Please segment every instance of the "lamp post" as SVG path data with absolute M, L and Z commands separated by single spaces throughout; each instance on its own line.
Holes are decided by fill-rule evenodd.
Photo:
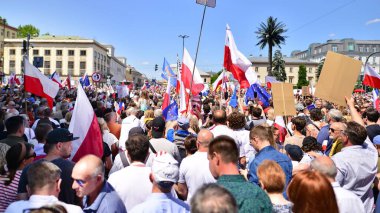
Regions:
M 0 60 L 1 60 L 1 64 L 2 68 L 1 72 L 4 74 L 5 63 L 4 62 L 6 61 L 4 61 L 5 41 L 5 35 L 6 19 L 4 18 L 2 19 L 3 23 L 3 28 L 2 32 L 3 30 L 2 49 L 2 54 Z M 1 76 L 1 80 L 4 80 L 2 79 L 3 77 Z
M 188 35 L 180 35 L 177 37 L 182 38 L 182 54 L 184 51 L 184 49 L 185 39 L 188 38 L 190 37 Z
M 380 51 L 376 52 L 374 52 L 369 55 L 366 59 L 364 66 L 364 70 L 363 77 L 364 78 L 365 71 L 368 61 L 370 57 L 376 54 L 380 54 Z M 366 93 L 367 90 L 367 86 L 364 87 Z M 362 79 L 361 79 L 362 81 L 364 80 Z

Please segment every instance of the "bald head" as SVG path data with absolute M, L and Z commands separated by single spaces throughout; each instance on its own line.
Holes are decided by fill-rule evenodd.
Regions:
M 208 147 L 210 143 L 214 138 L 213 134 L 210 130 L 204 129 L 200 130 L 200 131 L 197 136 L 197 140 L 200 145 L 200 147 L 207 148 L 208 148 Z
M 327 176 L 330 181 L 333 182 L 335 181 L 335 178 L 337 174 L 337 168 L 335 164 L 332 159 L 326 156 L 322 156 L 314 159 L 311 163 L 311 169 L 314 170 L 318 171 Z
M 213 122 L 216 124 L 226 124 L 227 118 L 226 112 L 223 110 L 215 110 L 213 113 Z
M 100 158 L 94 155 L 87 155 L 83 157 L 75 164 L 73 171 L 76 170 L 86 176 L 90 176 L 95 177 L 93 176 L 102 175 L 104 178 L 104 167 L 103 163 Z

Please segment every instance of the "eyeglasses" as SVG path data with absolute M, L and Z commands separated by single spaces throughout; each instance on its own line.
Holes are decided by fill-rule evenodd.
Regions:
M 78 179 L 74 179 L 75 182 L 81 187 L 83 187 L 86 182 L 86 181 Z
M 343 130 L 333 129 L 334 128 L 329 128 L 329 130 L 333 133 L 336 131 L 341 131 Z

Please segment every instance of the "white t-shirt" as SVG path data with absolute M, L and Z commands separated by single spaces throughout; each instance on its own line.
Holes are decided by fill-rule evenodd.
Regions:
M 121 153 L 117 154 L 115 158 L 111 169 L 109 173 L 110 174 L 114 173 L 124 168 L 124 166 L 121 159 L 120 154 Z M 147 167 L 151 167 L 156 154 L 150 153 L 148 159 L 146 161 L 146 165 Z M 127 156 L 127 151 L 125 151 L 126 155 L 126 158 L 129 164 L 131 164 L 130 163 Z
M 118 140 L 114 134 L 113 136 L 112 132 L 111 134 L 109 130 L 103 130 L 103 135 L 102 137 L 104 142 L 109 146 L 109 147 L 111 151 L 111 147 L 114 143 L 118 142 Z
M 215 127 L 210 128 L 210 130 L 213 134 L 214 138 L 218 136 L 223 135 L 229 136 L 232 137 L 236 142 L 236 138 L 233 136 L 235 135 L 233 130 L 228 127 L 225 125 L 216 125 L 218 126 L 213 126 Z
M 190 201 L 196 190 L 202 186 L 203 184 L 216 182 L 209 169 L 209 162 L 207 158 L 207 152 L 197 152 L 183 159 L 180 166 L 179 180 L 177 181 L 180 183 L 186 183 L 188 191 L 187 201 Z
M 111 174 L 108 181 L 114 188 L 125 205 L 128 212 L 135 206 L 145 201 L 151 193 L 152 189 L 152 184 L 149 178 L 151 171 L 151 167 L 146 167 L 141 163 L 134 163 L 129 166 Z
M 131 129 L 134 127 L 140 127 L 140 121 L 136 116 L 132 115 L 131 115 L 122 120 L 122 124 L 120 137 L 119 142 L 119 148 L 122 150 L 126 150 L 125 145 L 125 143 L 128 139 L 130 129 Z
M 244 147 L 248 144 L 248 146 L 250 142 L 249 137 L 250 132 L 249 131 L 244 129 L 239 129 L 241 130 L 234 130 L 233 132 L 233 136 L 229 136 L 233 138 L 234 138 L 235 141 L 239 150 L 240 156 L 241 157 L 245 156 L 246 152 Z

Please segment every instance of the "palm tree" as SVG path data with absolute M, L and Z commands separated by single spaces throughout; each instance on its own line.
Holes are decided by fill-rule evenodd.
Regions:
M 285 38 L 287 37 L 282 35 L 286 32 L 287 32 L 287 29 L 285 29 L 286 25 L 271 16 L 267 19 L 266 23 L 262 22 L 261 22 L 260 26 L 256 32 L 258 40 L 260 41 L 255 45 L 260 45 L 260 48 L 263 49 L 267 46 L 268 46 L 268 57 L 269 61 L 268 74 L 270 76 L 272 76 L 272 50 L 275 45 L 281 49 L 281 44 L 285 44 Z

